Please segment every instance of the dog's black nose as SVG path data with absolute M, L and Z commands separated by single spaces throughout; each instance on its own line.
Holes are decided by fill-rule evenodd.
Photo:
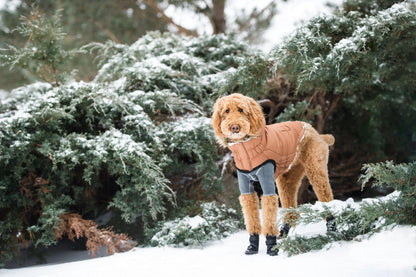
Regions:
M 237 124 L 232 124 L 234 125 L 230 125 L 232 126 L 230 127 L 233 133 L 238 133 L 240 130 L 240 126 Z

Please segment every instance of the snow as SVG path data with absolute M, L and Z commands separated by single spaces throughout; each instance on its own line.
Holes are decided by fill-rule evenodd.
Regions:
M 0 101 L 6 99 L 9 95 L 10 94 L 6 91 L 2 89 L 0 89 Z
M 6 10 L 10 12 L 14 12 L 18 6 L 21 2 L 21 0 L 0 0 L 0 9 Z
M 211 276 L 283 276 L 287 277 L 296 276 L 335 276 L 339 277 L 346 276 L 351 277 L 361 276 L 372 277 L 397 276 L 406 277 L 415 276 L 416 256 L 416 227 L 403 226 L 376 234 L 369 239 L 359 242 L 342 242 L 332 246 L 329 250 L 323 250 L 290 257 L 281 253 L 275 257 L 266 256 L 264 238 L 261 238 L 259 255 L 247 256 L 243 253 L 248 244 L 248 235 L 243 231 L 236 233 L 225 239 L 213 242 L 201 249 L 175 248 L 171 247 L 155 248 L 143 248 L 137 247 L 128 252 L 106 257 L 73 262 L 61 261 L 55 256 L 54 260 L 55 264 L 16 269 L 0 269 L 0 277 L 11 277 L 86 276 L 175 276 Z M 85 252 L 79 251 L 79 255 L 85 255 Z M 314 228 L 322 228 L 316 224 Z
M 188 222 L 192 228 L 196 228 L 200 225 L 205 223 L 206 220 L 204 219 L 200 216 L 196 216 L 194 217 L 190 217 L 188 220 Z

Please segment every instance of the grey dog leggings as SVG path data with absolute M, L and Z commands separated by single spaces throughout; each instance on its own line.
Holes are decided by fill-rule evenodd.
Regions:
M 263 192 L 263 196 L 272 195 L 276 194 L 275 186 L 274 173 L 275 168 L 273 162 L 268 162 L 263 165 L 249 172 L 237 170 L 237 174 L 239 187 L 241 194 L 251 194 L 255 192 L 253 184 L 255 182 L 259 182 Z

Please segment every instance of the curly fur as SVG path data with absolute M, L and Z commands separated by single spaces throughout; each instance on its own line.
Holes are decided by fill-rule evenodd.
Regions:
M 259 214 L 259 203 L 257 194 L 253 193 L 254 194 L 244 194 L 239 196 L 240 203 L 242 207 L 245 222 L 247 231 L 250 235 L 257 234 L 261 234 L 261 226 Z
M 276 195 L 266 195 L 268 196 L 263 195 L 261 198 L 262 207 L 263 227 L 263 235 L 265 236 L 269 235 L 273 236 L 277 236 L 279 232 L 276 225 L 277 221 L 278 200 L 278 196 Z
M 260 105 L 253 99 L 236 93 L 217 100 L 214 106 L 214 112 L 212 118 L 214 131 L 218 142 L 225 147 L 231 142 L 238 142 L 249 136 L 257 136 L 265 125 L 265 119 Z M 238 135 L 230 131 L 230 126 L 235 123 L 239 123 L 241 129 Z
M 297 196 L 300 185 L 303 178 L 306 174 L 317 196 L 319 201 L 328 202 L 332 200 L 333 196 L 329 181 L 327 167 L 329 151 L 329 146 L 334 144 L 335 140 L 333 136 L 328 134 L 324 135 L 320 135 L 309 123 L 305 123 L 305 134 L 303 139 L 299 144 L 297 150 L 296 157 L 288 171 L 278 177 L 276 181 L 279 197 L 283 208 L 297 207 Z M 213 108 L 212 122 L 216 138 L 220 145 L 227 147 L 230 143 L 234 143 L 243 141 L 250 137 L 255 137 L 260 134 L 265 125 L 265 119 L 260 105 L 254 99 L 237 93 L 226 96 L 217 100 Z M 248 212 L 242 201 L 243 213 Z M 263 222 L 264 225 L 270 225 L 270 222 Z M 277 209 L 277 205 L 273 205 L 272 209 Z M 238 127 L 238 132 L 232 129 Z M 249 213 L 254 215 L 254 210 Z M 269 219 L 264 218 L 264 220 L 269 221 Z

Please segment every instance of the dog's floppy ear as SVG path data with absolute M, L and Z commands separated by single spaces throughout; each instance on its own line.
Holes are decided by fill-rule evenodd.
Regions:
M 250 135 L 258 135 L 259 132 L 264 128 L 265 124 L 265 118 L 263 113 L 262 108 L 255 100 L 249 97 L 247 97 L 248 104 L 250 111 L 249 115 L 250 127 Z
M 225 137 L 221 130 L 221 113 L 223 109 L 223 102 L 224 102 L 222 98 L 221 98 L 217 100 L 213 107 L 212 123 L 215 134 L 218 137 Z

